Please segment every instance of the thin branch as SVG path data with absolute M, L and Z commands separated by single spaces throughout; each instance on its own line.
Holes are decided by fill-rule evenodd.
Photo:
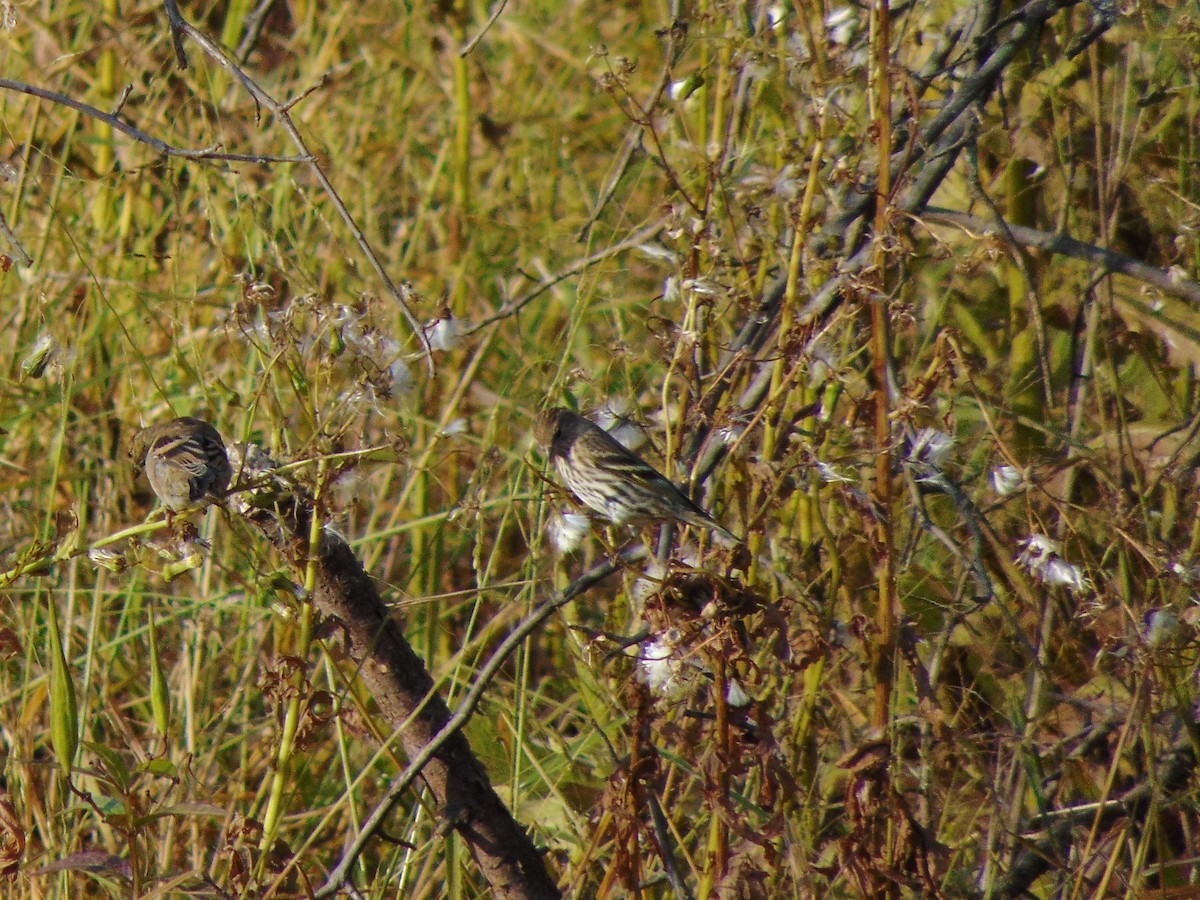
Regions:
M 613 196 L 632 161 L 636 150 L 641 144 L 643 130 L 641 124 L 634 124 L 627 129 L 618 157 L 612 166 L 608 177 L 598 196 L 592 211 L 577 235 L 577 240 L 581 243 L 585 241 L 598 218 Z
M 396 302 L 411 330 L 418 337 L 430 375 L 435 371 L 431 345 L 423 329 L 401 291 L 392 280 L 317 159 L 310 151 L 288 113 L 289 106 L 278 102 L 260 86 L 210 38 L 182 17 L 172 0 L 164 0 L 173 34 L 178 30 L 192 39 L 220 66 L 232 75 L 261 107 L 265 107 L 276 118 L 301 154 L 298 158 L 221 153 L 215 147 L 198 150 L 182 150 L 139 130 L 119 117 L 62 94 L 8 79 L 0 79 L 0 88 L 23 93 L 74 109 L 108 124 L 115 129 L 171 157 L 261 163 L 307 163 L 370 265 Z
M 1046 410 L 1053 406 L 1053 383 L 1046 325 L 1042 312 L 1042 300 L 1037 283 L 1027 257 L 1013 234 L 998 205 L 985 189 L 979 172 L 977 139 L 979 115 L 969 118 L 966 150 L 968 165 L 968 187 L 970 194 L 982 202 L 991 214 L 993 227 L 998 230 L 1004 240 L 1009 246 L 1011 255 L 1024 283 L 1024 297 L 1031 327 L 1035 337 L 1043 403 Z
M 650 808 L 653 831 L 660 853 L 665 875 L 672 888 L 676 900 L 689 900 L 692 896 L 683 877 L 680 872 L 674 856 L 674 843 L 671 837 L 669 826 L 660 802 L 655 792 L 651 789 L 647 794 L 647 801 Z
M 960 564 L 974 573 L 978 589 L 973 601 L 980 603 L 993 599 L 995 594 L 983 557 L 983 533 L 979 524 L 981 517 L 974 503 L 961 487 L 943 472 L 910 459 L 904 461 L 903 472 L 909 490 L 912 511 L 923 529 L 937 539 Z M 971 534 L 971 553 L 967 553 L 936 524 L 925 503 L 926 491 L 942 493 L 955 506 L 964 525 Z
M 167 15 L 172 43 L 178 66 L 181 71 L 187 70 L 189 66 L 182 39 L 184 19 L 175 0 L 162 0 Z
M 278 102 L 252 79 L 229 55 L 203 32 L 185 20 L 181 20 L 180 27 L 215 62 L 239 81 L 247 92 L 276 118 L 296 147 L 312 160 L 309 166 L 357 244 L 360 250 L 397 304 L 410 328 L 419 340 L 429 373 L 433 374 L 435 370 L 431 346 L 423 328 L 402 294 L 390 277 L 365 235 L 359 227 L 319 162 L 309 151 L 306 143 L 287 111 L 287 105 Z
M 507 0 L 500 0 L 496 8 L 478 34 L 473 38 L 463 45 L 459 52 L 459 57 L 467 57 L 490 30 L 503 12 L 507 4 Z
M 1012 239 L 1020 245 L 1069 257 L 1093 264 L 1108 272 L 1122 275 L 1146 284 L 1174 297 L 1200 305 L 1200 283 L 1184 277 L 1169 269 L 1160 268 L 1103 248 L 1077 240 L 1061 233 L 1052 233 L 1007 223 L 1007 230 Z M 973 235 L 997 233 L 997 226 L 985 219 L 965 213 L 930 207 L 918 216 L 922 221 L 954 225 Z
M 261 0 L 260 5 L 247 15 L 244 20 L 245 27 L 243 37 L 240 42 L 235 55 L 241 65 L 245 65 L 250 55 L 253 51 L 261 34 L 267 16 L 275 0 Z
M 1021 850 L 1009 868 L 1007 875 L 990 895 L 998 897 L 1025 897 L 1038 878 L 1057 867 L 1070 867 L 1069 854 L 1072 847 L 1072 829 L 1092 823 L 1094 827 L 1105 827 L 1120 819 L 1128 820 L 1124 826 L 1140 827 L 1152 813 L 1161 813 L 1165 805 L 1152 806 L 1153 799 L 1172 802 L 1189 787 L 1194 776 L 1197 761 L 1195 753 L 1189 743 L 1180 743 L 1156 763 L 1156 772 L 1123 796 L 1114 800 L 1049 811 L 1034 818 L 1038 827 L 1047 830 L 1047 836 L 1040 841 L 1023 840 Z
M 544 279 L 520 297 L 504 304 L 490 315 L 474 323 L 463 331 L 463 335 L 472 334 L 496 322 L 514 315 L 528 304 L 551 288 L 595 263 L 639 246 L 653 239 L 664 228 L 664 223 L 660 220 L 636 232 L 624 241 L 576 260 L 554 274 Z
M 15 234 L 12 230 L 4 214 L 0 211 L 0 233 L 7 239 L 14 250 L 19 256 L 19 261 L 21 265 L 28 266 L 32 265 L 33 260 L 24 249 Z
M 1093 23 L 1088 30 L 1074 39 L 1068 47 L 1066 53 L 1066 57 L 1069 61 L 1074 59 L 1116 24 L 1118 17 L 1117 5 L 1115 0 L 1091 0 Z
M 991 96 L 1001 76 L 1026 43 L 1036 38 L 1048 20 L 1062 11 L 1076 5 L 1081 0 L 1033 0 L 1007 18 L 1002 25 L 1016 23 L 977 70 L 963 80 L 957 89 L 946 98 L 933 118 L 920 129 L 916 141 L 912 144 L 913 158 L 905 165 L 909 150 L 908 144 L 892 155 L 892 164 L 897 170 L 896 182 L 922 160 L 928 162 L 914 180 L 905 197 L 896 207 L 911 213 L 922 208 L 943 180 L 963 146 L 965 126 L 960 118 L 975 105 L 985 103 Z M 861 195 L 848 204 L 842 213 L 829 219 L 821 230 L 823 241 L 841 242 L 856 221 L 872 212 L 879 185 L 869 181 L 860 187 Z M 856 253 L 865 239 L 861 236 L 846 252 Z
M 632 161 L 636 148 L 640 145 L 643 126 L 642 122 L 633 122 L 627 130 L 618 158 L 610 170 L 610 174 L 577 238 L 580 243 L 586 240 L 592 227 L 614 195 L 620 182 Z M 680 0 L 672 0 L 669 12 L 672 25 L 667 31 L 667 53 L 657 82 L 651 91 L 649 100 L 645 105 L 637 104 L 646 122 L 651 115 L 658 105 L 671 80 L 672 69 L 683 48 L 683 41 L 676 39 L 675 23 L 680 22 L 681 10 Z
M 279 156 L 223 153 L 217 150 L 218 144 L 210 148 L 194 149 L 178 148 L 150 135 L 131 125 L 118 115 L 109 113 L 60 93 L 10 79 L 0 78 L 0 89 L 22 93 L 76 110 L 100 121 L 138 141 L 146 144 L 165 156 L 181 158 L 256 163 L 302 163 L 315 164 L 315 157 L 306 152 L 300 156 Z

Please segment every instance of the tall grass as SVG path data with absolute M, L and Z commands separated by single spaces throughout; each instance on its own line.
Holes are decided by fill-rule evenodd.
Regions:
M 647 459 L 692 489 L 747 549 L 675 541 L 671 565 L 632 567 L 568 604 L 513 655 L 465 731 L 502 797 L 533 836 L 560 887 L 575 896 L 1137 895 L 1194 885 L 1195 639 L 1197 328 L 1189 302 L 1062 254 L 1026 250 L 997 221 L 1065 234 L 1163 270 L 1184 290 L 1196 276 L 1195 78 L 1186 13 L 1142 6 L 1070 60 L 1063 50 L 1091 27 L 1093 7 L 1064 8 L 1015 56 L 932 201 L 975 220 L 897 213 L 912 182 L 904 150 L 1011 21 L 954 44 L 955 29 L 979 27 L 954 3 L 892 9 L 889 35 L 860 8 L 698 2 L 671 13 L 665 4 L 510 4 L 465 56 L 493 12 L 479 4 L 272 4 L 244 67 L 289 113 L 376 254 L 423 321 L 447 320 L 428 375 L 418 341 L 308 164 L 170 159 L 78 110 L 4 90 L 4 217 L 32 262 L 2 267 L 3 346 L 0 733 L 4 747 L 0 863 L 11 860 L 9 896 L 303 893 L 321 883 L 404 761 L 331 624 L 314 620 L 298 573 L 236 515 L 193 516 L 204 543 L 182 541 L 165 528 L 122 454 L 136 427 L 182 413 L 209 418 L 228 440 L 258 442 L 319 498 L 324 522 L 352 544 L 452 708 L 496 643 L 541 600 L 638 535 L 595 525 L 576 550 L 557 554 L 545 529 L 569 504 L 530 442 L 532 416 L 548 401 L 639 424 Z M 278 123 L 192 43 L 180 72 L 160 7 L 66 2 L 6 6 L 4 76 L 110 110 L 171 146 L 277 157 L 297 153 Z M 485 897 L 489 890 L 460 839 L 418 785 L 397 807 L 352 874 L 364 896 Z M 255 21 L 249 3 L 190 5 L 183 14 L 233 51 Z M 881 157 L 897 190 L 848 231 L 837 218 L 878 183 Z M 860 228 L 872 234 L 872 267 L 846 268 Z M 658 656 L 672 679 L 662 692 L 645 682 Z

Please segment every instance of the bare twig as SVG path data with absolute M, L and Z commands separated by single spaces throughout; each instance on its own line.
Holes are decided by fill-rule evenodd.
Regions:
M 1115 0 L 1091 0 L 1093 23 L 1087 31 L 1073 39 L 1066 52 L 1066 58 L 1070 60 L 1075 58 L 1084 51 L 1115 25 L 1118 18 L 1118 9 Z
M 920 473 L 913 470 L 916 466 L 911 460 L 907 460 L 903 470 L 912 500 L 911 507 L 913 516 L 919 520 L 922 528 L 946 547 L 948 551 L 965 568 L 969 568 L 974 574 L 978 589 L 974 599 L 977 604 L 994 599 L 995 593 L 983 559 L 983 535 L 979 524 L 980 518 L 979 512 L 970 498 L 959 486 L 943 472 Z M 944 494 L 956 508 L 965 526 L 971 534 L 971 550 L 969 554 L 958 546 L 935 522 L 928 509 L 924 499 L 924 491 L 934 491 Z
M 1060 12 L 1077 4 L 1081 0 L 1031 0 L 1000 24 L 1013 26 L 977 70 L 962 81 L 940 106 L 936 115 L 919 130 L 910 161 L 905 165 L 905 158 L 911 154 L 908 145 L 892 154 L 892 165 L 904 165 L 904 172 L 897 172 L 897 180 L 919 163 L 924 163 L 897 208 L 910 212 L 921 210 L 942 182 L 963 148 L 966 129 L 963 117 L 971 108 L 991 97 L 1001 76 L 1026 43 L 1037 38 L 1048 20 Z M 847 205 L 842 213 L 829 219 L 821 231 L 825 239 L 840 242 L 857 221 L 873 211 L 879 185 L 869 182 L 861 186 L 860 197 Z M 847 252 L 856 254 L 865 238 L 861 237 Z
M 359 227 L 319 162 L 309 151 L 305 141 L 289 115 L 287 104 L 278 102 L 251 78 L 227 53 L 204 33 L 185 20 L 181 20 L 180 27 L 211 59 L 237 79 L 256 102 L 267 109 L 281 125 L 295 146 L 312 161 L 309 166 L 368 262 L 399 307 L 406 321 L 418 339 L 430 374 L 435 370 L 431 347 L 422 327 L 400 291 L 390 277 L 365 235 Z
M 299 156 L 278 156 L 254 154 L 235 154 L 222 152 L 217 149 L 219 144 L 209 148 L 193 149 L 178 148 L 148 134 L 128 123 L 118 115 L 109 113 L 60 93 L 9 79 L 0 78 L 0 89 L 23 93 L 76 110 L 100 121 L 138 141 L 147 144 L 163 155 L 180 158 L 257 163 L 304 163 L 315 164 L 315 157 L 305 151 Z
M 1037 281 L 1021 244 L 1017 241 L 996 202 L 986 191 L 979 172 L 977 145 L 978 115 L 969 118 L 966 149 L 969 176 L 968 181 L 970 194 L 983 203 L 991 215 L 993 227 L 997 230 L 1009 246 L 1011 256 L 1022 277 L 1030 327 L 1035 337 L 1043 404 L 1048 410 L 1053 404 L 1053 383 L 1046 325 L 1042 312 L 1042 302 Z
M 662 230 L 663 222 L 659 221 L 639 230 L 625 240 L 574 261 L 556 273 L 545 278 L 523 295 L 504 304 L 490 315 L 474 323 L 463 331 L 464 335 L 472 334 L 496 322 L 514 315 L 529 303 L 559 283 L 580 272 L 595 263 L 639 246 L 653 239 Z
M 636 150 L 641 145 L 642 135 L 642 125 L 634 124 L 627 129 L 618 157 L 610 168 L 608 177 L 597 198 L 592 211 L 578 233 L 577 240 L 582 243 L 586 240 L 593 226 L 608 203 L 614 195 L 620 182 L 632 161 Z M 665 87 L 665 80 L 660 87 Z M 654 104 L 649 105 L 652 110 Z
M 33 261 L 21 244 L 9 225 L 6 218 L 2 212 L 0 212 L 0 232 L 7 239 L 14 250 L 20 256 L 18 261 L 21 265 L 28 266 L 32 265 Z
M 178 66 L 181 71 L 190 68 L 184 48 L 182 39 L 184 19 L 175 0 L 162 0 L 167 15 L 172 43 Z
M 873 530 L 878 549 L 876 573 L 878 600 L 875 622 L 879 630 L 872 649 L 871 668 L 875 683 L 872 724 L 879 734 L 886 734 L 890 721 L 899 610 L 896 588 L 896 553 L 893 508 L 892 438 L 891 429 L 892 395 L 888 385 L 894 366 L 890 352 L 889 315 L 885 298 L 888 285 L 888 268 L 892 261 L 884 237 L 888 230 L 888 214 L 892 199 L 891 147 L 893 142 L 890 63 L 891 51 L 891 14 L 887 0 L 873 4 L 872 24 L 876 55 L 873 80 L 876 107 L 874 120 L 878 131 L 878 175 L 875 204 L 873 276 L 869 280 L 881 295 L 868 304 L 867 315 L 870 326 L 870 352 L 874 381 L 874 442 L 875 482 L 873 499 L 879 510 Z
M 662 807 L 654 791 L 647 792 L 647 800 L 650 810 L 654 836 L 659 846 L 660 856 L 668 883 L 671 885 L 676 900 L 690 900 L 691 894 L 680 872 L 674 856 L 674 843 L 671 838 L 670 830 Z
M 579 242 L 585 241 L 591 229 L 615 193 L 620 182 L 633 159 L 636 148 L 640 145 L 643 126 L 642 122 L 633 122 L 627 130 L 620 153 L 610 170 L 609 176 L 577 238 Z M 675 42 L 672 29 L 668 34 L 669 44 L 664 62 L 657 81 L 646 104 L 639 104 L 642 114 L 647 121 L 660 102 L 670 82 L 672 69 L 682 49 L 682 41 Z M 673 24 L 678 21 L 681 14 L 680 0 L 671 0 L 669 14 Z
M 183 150 L 172 146 L 137 129 L 120 118 L 62 94 L 8 79 L 0 79 L 0 88 L 28 94 L 77 110 L 106 123 L 115 129 L 154 148 L 164 155 L 185 158 L 265 163 L 276 162 L 299 162 L 308 164 L 363 254 L 399 307 L 407 323 L 419 341 L 430 375 L 434 372 L 432 348 L 424 331 L 401 291 L 391 279 L 371 245 L 351 214 L 314 154 L 310 152 L 305 141 L 288 113 L 289 104 L 278 102 L 262 88 L 220 47 L 204 33 L 183 18 L 174 2 L 164 0 L 173 35 L 177 32 L 185 34 L 198 44 L 210 58 L 234 77 L 260 106 L 264 107 L 276 118 L 300 153 L 300 157 L 282 157 L 222 153 L 216 147 L 199 150 Z
M 1094 827 L 1106 827 L 1118 821 L 1130 820 L 1138 826 L 1153 813 L 1162 814 L 1162 805 L 1154 806 L 1151 801 L 1173 801 L 1190 786 L 1194 777 L 1197 760 L 1193 748 L 1187 742 L 1181 743 L 1155 762 L 1156 773 L 1117 799 L 1050 811 L 1038 816 L 1033 820 L 1039 828 L 1046 830 L 1047 836 L 1037 841 L 1027 837 L 1022 843 L 1020 851 L 1009 867 L 1006 876 L 990 895 L 998 897 L 1025 897 L 1037 878 L 1059 866 L 1070 867 L 1069 856 L 1073 848 L 1072 829 L 1092 822 Z
M 1173 270 L 1160 268 L 1103 248 L 1077 240 L 1061 233 L 1052 233 L 1007 223 L 1007 232 L 1014 241 L 1023 246 L 1058 254 L 1093 264 L 1108 272 L 1123 275 L 1153 287 L 1167 294 L 1200 305 L 1200 283 L 1184 277 Z M 996 232 L 997 226 L 988 220 L 962 212 L 930 207 L 918 216 L 923 221 L 954 225 L 972 234 L 984 234 Z
M 459 52 L 460 57 L 464 57 L 468 55 L 486 35 L 498 19 L 503 12 L 507 4 L 507 0 L 500 0 L 495 9 L 488 19 L 484 26 L 476 36 L 463 45 Z
M 245 29 L 235 55 L 241 64 L 245 65 L 260 36 L 267 16 L 275 0 L 261 0 L 258 6 L 244 18 Z

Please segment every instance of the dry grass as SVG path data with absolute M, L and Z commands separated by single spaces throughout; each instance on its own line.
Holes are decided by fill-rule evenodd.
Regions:
M 834 218 L 875 176 L 866 13 L 833 30 L 819 4 L 735 5 L 699 0 L 665 82 L 666 8 L 625 4 L 512 3 L 465 60 L 456 51 L 488 18 L 483 6 L 275 3 L 245 68 L 280 101 L 313 89 L 290 113 L 393 280 L 408 282 L 418 317 L 468 328 L 424 373 L 415 338 L 306 164 L 173 160 L 66 107 L 3 91 L 4 215 L 32 263 L 4 268 L 0 570 L 0 727 L 12 896 L 153 895 L 208 888 L 230 896 L 316 887 L 403 762 L 333 638 L 309 617 L 294 573 L 242 521 L 209 514 L 206 553 L 176 546 L 157 521 L 106 544 L 147 517 L 152 499 L 125 466 L 122 444 L 140 424 L 193 413 L 287 461 L 380 583 L 451 708 L 497 640 L 534 604 L 606 555 L 601 528 L 563 557 L 543 537 L 563 497 L 545 488 L 530 419 L 545 400 L 626 411 L 652 438 L 642 452 L 682 482 L 694 460 L 719 449 L 703 500 L 750 548 L 675 549 L 677 564 L 647 582 L 632 570 L 573 601 L 512 658 L 466 731 L 502 796 L 533 835 L 562 889 L 580 897 L 937 895 L 1136 896 L 1195 884 L 1196 578 L 1195 373 L 1200 337 L 1193 306 L 1059 255 L 1013 253 L 1004 238 L 899 215 L 886 220 L 876 268 L 852 272 L 832 307 L 813 303 L 844 261 Z M 1057 13 L 1033 53 L 1021 51 L 978 119 L 977 169 L 964 153 L 933 203 L 1071 236 L 1194 279 L 1198 264 L 1193 23 L 1183 14 L 1142 5 L 1070 62 L 1061 49 L 1088 29 L 1090 6 Z M 190 70 L 177 72 L 161 7 L 69 2 L 14 6 L 3 75 L 112 110 L 129 84 L 123 117 L 172 146 L 288 156 L 297 151 L 233 79 L 189 43 Z M 477 867 L 417 789 L 399 805 L 353 875 L 366 897 L 486 897 Z M 910 115 L 925 123 L 971 69 L 959 45 L 924 83 L 912 77 L 935 59 L 958 4 L 925 3 L 894 15 L 891 134 L 902 143 Z M 887 435 L 876 430 L 869 304 L 885 303 L 892 374 Z M 620 641 L 647 630 L 673 653 L 678 689 L 668 700 L 637 678 L 648 649 Z M 230 47 L 242 40 L 249 3 L 188 7 L 183 14 Z M 881 561 L 894 573 L 898 628 L 893 665 L 876 665 Z M 730 359 L 772 285 L 786 283 L 767 341 Z M 875 486 L 881 437 L 894 460 L 889 547 Z M 644 118 L 639 144 L 624 172 L 615 172 L 632 120 Z M 1033 534 L 1056 541 L 1055 556 L 1017 558 Z M 1004 464 L 1021 477 L 1017 489 L 999 494 L 989 476 Z M 641 249 L 608 252 L 655 223 L 662 232 Z M 613 196 L 579 240 L 609 179 Z M 677 87 L 643 115 L 660 82 Z M 735 681 L 752 702 L 729 703 Z

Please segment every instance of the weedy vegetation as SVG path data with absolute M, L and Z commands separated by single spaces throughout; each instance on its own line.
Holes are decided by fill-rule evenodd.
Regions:
M 1 248 L 0 563 L 0 884 L 6 896 L 487 897 L 687 898 L 1184 896 L 1197 889 L 1197 644 L 1200 283 L 1198 12 L 1193 4 L 1056 0 L 1003 3 L 554 3 L 127 3 L 0 3 Z M 680 485 L 744 544 L 691 530 L 611 527 L 584 518 L 531 438 L 538 410 L 561 404 L 587 414 Z M 214 423 L 235 453 L 229 502 L 167 520 L 125 456 L 135 430 L 187 414 Z

